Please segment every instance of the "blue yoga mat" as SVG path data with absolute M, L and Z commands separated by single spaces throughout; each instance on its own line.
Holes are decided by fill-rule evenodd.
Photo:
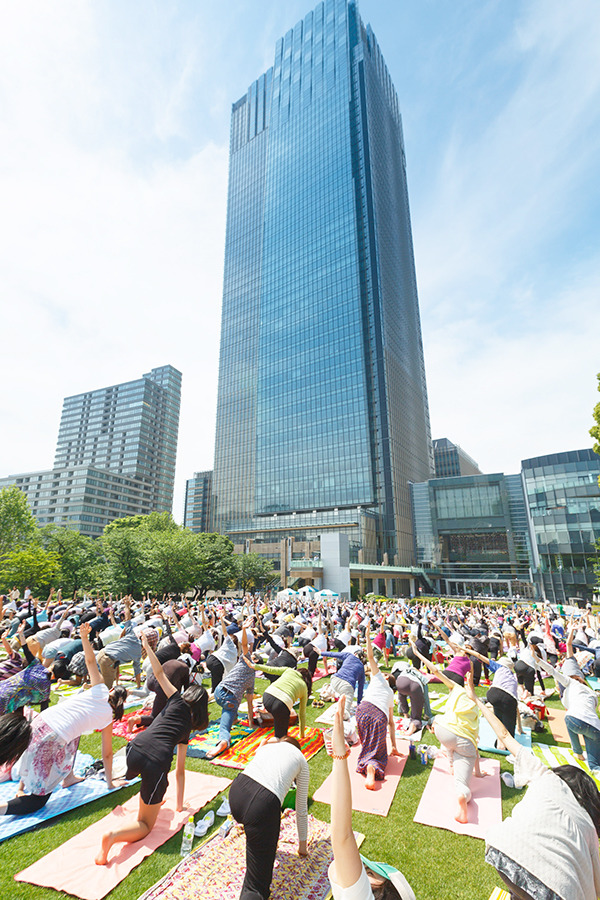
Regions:
M 482 717 L 479 724 L 479 741 L 478 746 L 480 751 L 493 753 L 501 755 L 509 755 L 509 751 L 497 749 L 494 745 L 496 740 L 496 736 L 491 726 L 486 719 Z M 531 750 L 532 746 L 531 729 L 523 727 L 523 735 L 515 734 L 515 739 L 523 746 Z
M 49 820 L 120 789 L 116 787 L 109 791 L 103 778 L 92 776 L 83 781 L 68 788 L 59 788 L 54 791 L 45 806 L 37 812 L 24 816 L 14 816 L 10 815 L 0 816 L 0 842 L 30 830 Z M 15 797 L 18 786 L 18 782 L 9 781 L 0 783 L 0 801 L 5 802 Z M 74 770 L 77 775 L 82 775 L 88 767 L 94 760 L 91 755 L 78 752 L 74 766 Z

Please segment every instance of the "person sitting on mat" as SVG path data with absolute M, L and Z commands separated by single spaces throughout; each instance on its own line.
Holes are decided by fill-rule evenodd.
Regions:
M 307 857 L 307 801 L 309 781 L 309 768 L 296 739 L 290 736 L 269 738 L 261 744 L 252 760 L 233 782 L 229 792 L 229 801 L 231 812 L 236 821 L 244 825 L 246 840 L 246 872 L 239 900 L 268 900 L 280 829 L 282 804 L 294 780 L 297 787 L 295 808 L 298 837 L 298 856 Z
M 462 677 L 454 672 L 443 671 L 420 655 L 413 642 L 413 652 L 420 657 L 430 671 L 434 674 L 448 687 L 450 692 L 442 714 L 435 717 L 434 734 L 444 748 L 453 774 L 458 803 L 458 807 L 455 820 L 464 824 L 468 822 L 467 804 L 471 798 L 469 783 L 473 774 L 477 777 L 483 777 L 487 774 L 481 771 L 479 764 L 478 739 L 478 716 L 477 705 L 472 698 L 472 672 L 466 674 L 466 688 L 461 685 Z M 452 680 L 451 675 L 457 680 Z
M 350 750 L 345 741 L 344 728 L 344 708 L 347 698 L 343 695 L 338 702 L 335 714 L 332 738 L 332 761 L 331 840 L 334 861 L 329 866 L 328 874 L 334 900 L 415 900 L 414 892 L 400 871 L 387 864 L 368 862 L 359 853 L 352 825 L 352 797 L 350 777 L 347 760 Z
M 116 843 L 123 842 L 130 843 L 140 841 L 149 834 L 156 822 L 168 784 L 168 776 L 171 766 L 175 747 L 177 747 L 176 778 L 176 809 L 181 812 L 184 808 L 185 766 L 187 747 L 192 730 L 205 730 L 208 726 L 208 695 L 205 689 L 198 685 L 191 685 L 182 696 L 166 676 L 144 633 L 141 639 L 155 677 L 167 698 L 166 705 L 145 731 L 136 735 L 126 749 L 127 768 L 126 775 L 127 781 L 141 775 L 141 787 L 137 820 L 103 835 L 100 850 L 95 860 L 97 865 L 105 865 L 111 848 Z
M 579 767 L 564 764 L 551 770 L 529 750 L 521 746 L 497 717 L 476 697 L 476 702 L 499 739 L 514 757 L 514 777 L 516 787 L 529 786 L 525 796 L 513 809 L 510 816 L 487 832 L 485 860 L 495 867 L 510 893 L 511 899 L 528 900 L 535 898 L 568 898 L 572 900 L 596 900 L 600 895 L 600 867 L 599 846 L 600 824 L 600 794 L 592 778 Z
M 118 688 L 109 693 L 96 664 L 94 653 L 88 638 L 90 627 L 86 622 L 79 629 L 90 677 L 91 688 L 48 708 L 35 717 L 31 725 L 31 742 L 18 763 L 18 772 L 21 782 L 18 795 L 9 801 L 0 804 L 0 815 L 25 815 L 40 809 L 46 804 L 53 790 L 61 783 L 65 788 L 84 779 L 74 775 L 73 766 L 81 735 L 86 731 L 100 730 L 102 734 L 102 754 L 107 785 L 112 790 L 112 718 L 122 718 L 126 690 Z
M 387 738 L 388 728 L 393 756 L 401 756 L 396 744 L 396 732 L 393 711 L 394 694 L 386 678 L 380 671 L 375 657 L 370 635 L 370 624 L 368 619 L 366 625 L 366 642 L 367 658 L 370 671 L 370 681 L 356 710 L 356 722 L 361 748 L 357 764 L 357 772 L 366 776 L 366 789 L 375 790 L 375 781 L 384 779 L 388 758 Z

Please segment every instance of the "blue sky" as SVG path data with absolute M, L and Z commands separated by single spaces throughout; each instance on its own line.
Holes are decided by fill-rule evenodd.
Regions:
M 0 144 L 0 260 L 3 366 L 0 400 L 0 475 L 52 466 L 63 396 L 135 378 L 155 366 L 172 363 L 184 373 L 175 512 L 181 518 L 185 477 L 212 466 L 226 202 L 230 106 L 272 62 L 275 41 L 312 7 L 298 0 L 141 2 L 29 1 L 21 4 L 4 3 L 0 41 L 0 114 L 5 138 Z M 523 457 L 589 446 L 600 351 L 600 5 L 590 0 L 471 0 L 361 0 L 361 15 L 374 28 L 398 92 L 403 116 L 413 230 L 433 436 L 447 436 L 464 447 L 486 471 L 516 472 Z

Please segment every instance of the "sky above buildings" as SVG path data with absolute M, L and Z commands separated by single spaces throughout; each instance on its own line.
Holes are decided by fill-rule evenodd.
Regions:
M 311 0 L 252 0 L 156 2 L 1 1 L 3 27 L 0 33 L 0 234 L 1 341 L 3 360 L 0 394 L 0 475 L 52 467 L 63 397 L 136 378 L 153 367 L 172 364 L 184 373 L 174 514 L 181 521 L 185 478 L 213 464 L 231 103 L 272 63 L 275 41 L 315 5 Z M 589 446 L 600 349 L 600 5 L 592 0 L 361 0 L 361 16 L 373 27 L 396 87 L 403 116 L 410 201 L 433 438 L 445 436 L 464 447 L 485 472 L 517 472 L 521 458 Z

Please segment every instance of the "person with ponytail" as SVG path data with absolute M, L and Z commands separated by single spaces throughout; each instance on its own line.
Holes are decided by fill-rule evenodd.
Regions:
M 564 765 L 550 769 L 528 749 L 520 745 L 498 718 L 472 693 L 473 698 L 501 742 L 514 757 L 514 776 L 516 788 L 528 786 L 525 796 L 513 809 L 511 815 L 486 833 L 486 861 L 494 866 L 508 889 L 511 898 L 522 900 L 565 898 L 569 900 L 596 900 L 600 895 L 600 865 L 599 846 L 600 824 L 600 794 L 592 777 L 579 766 Z
M 117 688 L 110 694 L 96 665 L 94 652 L 89 641 L 90 625 L 84 622 L 79 629 L 91 683 L 91 688 L 42 711 L 31 723 L 31 739 L 27 748 L 18 762 L 17 767 L 20 781 L 18 796 L 6 802 L 0 803 L 0 815 L 25 815 L 39 810 L 46 804 L 52 792 L 60 783 L 66 788 L 84 779 L 74 775 L 73 768 L 81 734 L 88 731 L 100 730 L 102 737 L 102 755 L 106 781 L 109 788 L 113 788 L 112 771 L 112 719 L 122 717 L 126 692 L 124 688 Z

